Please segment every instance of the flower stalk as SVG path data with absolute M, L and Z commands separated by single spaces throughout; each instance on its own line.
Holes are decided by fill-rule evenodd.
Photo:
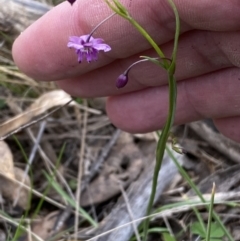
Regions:
M 109 45 L 105 44 L 103 39 L 99 38 L 93 38 L 92 36 L 93 34 L 99 27 L 116 14 L 117 13 L 113 13 L 102 21 L 87 35 L 83 35 L 79 37 L 77 36 L 71 36 L 69 37 L 69 41 L 67 45 L 70 48 L 74 48 L 76 53 L 78 57 L 78 62 L 81 63 L 85 58 L 89 64 L 92 60 L 96 61 L 98 59 L 98 55 L 99 51 L 102 51 L 107 52 L 111 50 L 111 48 Z
M 147 210 L 146 216 L 149 216 L 154 202 L 156 192 L 157 184 L 158 177 L 162 162 L 164 154 L 167 141 L 169 136 L 170 130 L 174 122 L 177 94 L 177 89 L 176 82 L 174 74 L 175 74 L 176 58 L 178 43 L 179 36 L 180 32 L 180 21 L 178 13 L 175 5 L 172 0 L 168 0 L 169 3 L 173 10 L 175 15 L 176 27 L 175 34 L 173 51 L 172 52 L 171 61 L 169 62 L 162 51 L 159 47 L 151 37 L 130 15 L 123 5 L 122 5 L 116 0 L 108 1 L 110 0 L 105 0 L 108 5 L 111 9 L 130 22 L 145 38 L 149 42 L 163 62 L 163 63 L 158 62 L 163 68 L 167 70 L 168 77 L 169 91 L 169 97 L 168 116 L 160 137 L 157 144 L 156 158 L 156 162 L 154 170 L 151 193 L 148 205 Z M 147 233 L 149 225 L 149 219 L 146 219 L 144 223 L 144 233 L 143 241 L 146 241 L 147 237 Z
M 113 13 L 109 16 L 103 20 L 92 29 L 94 30 L 91 31 L 87 40 L 88 43 L 90 39 L 94 32 L 103 24 L 108 20 L 114 16 L 115 15 L 117 14 L 115 12 Z
M 118 2 L 118 0 L 113 0 L 113 3 L 109 3 L 111 2 L 109 0 L 105 0 L 105 1 L 112 10 L 130 22 L 141 34 L 141 35 L 145 37 L 145 38 L 150 44 L 154 49 L 161 59 L 163 59 L 164 65 L 166 70 L 169 66 L 169 64 L 164 54 L 157 44 L 155 42 L 148 33 L 138 22 L 133 19 L 127 10 L 123 5 Z M 114 2 L 115 6 L 113 5 Z
M 159 58 L 146 58 L 142 59 L 138 61 L 137 61 L 132 64 L 120 75 L 119 76 L 116 81 L 116 87 L 119 88 L 123 88 L 128 82 L 128 76 L 129 72 L 132 68 L 134 66 L 142 62 L 150 61 L 155 62 L 156 60 L 157 64 L 159 64 L 157 60 Z
M 151 193 L 149 201 L 146 216 L 150 215 L 152 207 L 153 206 L 156 192 L 159 172 L 161 167 L 164 154 L 166 145 L 171 128 L 174 122 L 176 106 L 177 92 L 177 86 L 174 74 L 175 74 L 176 58 L 177 53 L 178 43 L 180 32 L 180 19 L 175 5 L 172 0 L 168 0 L 168 1 L 172 8 L 174 12 L 175 16 L 176 27 L 175 32 L 174 45 L 171 60 L 172 60 L 168 69 L 167 70 L 168 75 L 169 95 L 169 99 L 168 116 L 160 137 L 157 144 L 156 158 L 156 162 L 153 176 L 152 187 Z M 144 223 L 144 236 L 143 241 L 147 241 L 147 233 L 149 226 L 149 219 L 146 219 Z

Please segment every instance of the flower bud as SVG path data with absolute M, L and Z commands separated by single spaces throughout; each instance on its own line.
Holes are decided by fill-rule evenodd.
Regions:
M 117 78 L 116 83 L 116 87 L 119 88 L 123 88 L 127 83 L 128 82 L 128 78 L 127 74 L 122 74 Z
M 73 3 L 77 0 L 67 0 L 72 6 L 73 4 Z

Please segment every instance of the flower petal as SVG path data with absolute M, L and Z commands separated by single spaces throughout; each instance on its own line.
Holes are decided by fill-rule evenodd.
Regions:
M 83 54 L 80 50 L 77 54 L 78 56 L 78 62 L 81 63 L 84 57 L 84 52 Z
M 98 51 L 95 49 L 93 49 L 91 54 L 92 56 L 92 60 L 97 61 L 98 57 Z
M 90 42 L 94 45 L 96 44 L 100 44 L 104 43 L 104 40 L 101 38 L 94 38 L 96 39 L 92 39 Z
M 69 42 L 67 45 L 67 47 L 72 48 L 79 49 L 83 49 L 84 47 L 85 46 L 81 45 Z
M 76 36 L 70 36 L 69 38 L 69 42 L 78 43 L 82 44 L 80 43 L 82 43 L 82 39 L 80 37 Z
M 102 50 L 105 52 L 107 52 L 111 50 L 111 47 L 109 45 L 105 44 L 96 44 L 98 45 L 94 45 L 93 48 L 99 51 Z
M 78 54 L 78 61 L 81 62 L 85 58 L 88 62 L 92 62 L 90 61 L 94 60 L 96 61 L 98 58 L 98 52 L 101 50 L 105 52 L 110 51 L 111 49 L 111 47 L 109 45 L 105 44 L 103 39 L 101 38 L 93 38 L 92 36 L 89 38 L 90 35 L 83 35 L 79 37 L 75 36 L 71 36 L 69 37 L 69 41 L 67 45 L 70 48 L 74 48 L 76 51 L 77 56 Z
M 86 53 L 86 59 L 89 64 L 92 60 L 92 56 L 90 52 Z

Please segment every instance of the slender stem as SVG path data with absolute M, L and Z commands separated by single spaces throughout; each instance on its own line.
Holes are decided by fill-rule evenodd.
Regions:
M 206 229 L 205 224 L 197 208 L 193 206 L 192 208 L 197 219 L 201 227 L 204 232 L 205 233 L 206 233 Z
M 176 105 L 177 91 L 177 86 L 174 75 L 175 71 L 176 59 L 177 50 L 178 46 L 178 42 L 180 31 L 180 21 L 178 13 L 175 5 L 172 0 L 168 0 L 173 10 L 175 15 L 176 27 L 175 33 L 174 44 L 172 55 L 172 61 L 170 64 L 168 71 L 169 96 L 169 101 L 168 116 L 157 145 L 156 159 L 156 163 L 154 171 L 152 185 L 152 189 L 148 205 L 147 212 L 146 216 L 150 215 L 152 207 L 154 203 L 155 196 L 157 187 L 158 179 L 159 172 L 161 167 L 166 145 L 170 130 L 174 122 Z M 147 231 L 149 227 L 149 219 L 146 219 L 144 223 L 144 237 L 143 241 L 146 241 L 147 237 Z
M 211 198 L 209 210 L 208 223 L 206 237 L 206 241 L 210 241 L 211 233 L 211 231 L 212 217 L 214 204 L 215 188 L 216 190 L 215 186 L 215 183 L 213 183 L 212 193 Z
M 151 61 L 148 59 L 143 59 L 139 60 L 130 65 L 124 72 L 123 75 L 127 75 L 129 71 L 130 71 L 132 67 L 142 62 Z M 154 58 L 156 60 L 160 58 Z
M 169 65 L 168 61 L 167 61 L 165 56 L 161 49 L 159 47 L 147 32 L 147 31 L 142 28 L 141 25 L 138 24 L 133 18 L 129 17 L 128 16 L 127 20 L 132 23 L 135 27 L 146 39 L 152 46 L 161 59 L 163 59 L 163 63 L 164 62 L 166 66 L 170 66 Z
M 169 97 L 168 116 L 164 127 L 162 133 L 160 137 L 157 145 L 156 160 L 156 165 L 154 171 L 152 185 L 152 190 L 149 201 L 147 211 L 147 216 L 150 215 L 151 211 L 153 205 L 157 187 L 158 179 L 159 172 L 161 168 L 163 158 L 166 145 L 170 130 L 174 122 L 176 106 L 177 92 L 177 86 L 174 75 L 175 71 L 176 59 L 178 45 L 178 41 L 180 32 L 180 21 L 176 6 L 175 5 L 172 0 L 168 0 L 174 12 L 176 24 L 176 27 L 174 41 L 174 45 L 172 55 L 172 61 L 169 67 L 168 72 Z M 143 241 L 146 241 L 147 237 L 147 232 L 149 225 L 149 219 L 146 219 L 144 223 L 144 236 Z
M 172 0 L 168 0 L 172 8 L 175 15 L 176 23 L 176 28 L 171 62 L 169 63 L 166 59 L 164 54 L 157 44 L 151 37 L 130 15 L 124 6 L 117 0 L 112 0 L 115 5 L 111 4 L 109 0 L 105 0 L 108 5 L 112 10 L 116 12 L 121 16 L 129 21 L 146 39 L 151 45 L 163 61 L 163 66 L 167 70 L 168 74 L 169 92 L 169 97 L 168 116 L 157 145 L 156 158 L 156 163 L 154 171 L 152 185 L 152 189 L 147 209 L 147 217 L 150 213 L 154 202 L 157 186 L 158 177 L 162 162 L 166 145 L 170 130 L 173 124 L 174 120 L 176 105 L 177 89 L 176 82 L 174 77 L 176 61 L 176 56 L 178 44 L 178 40 L 180 31 L 180 22 L 178 13 L 176 8 Z M 147 233 L 149 225 L 149 219 L 146 219 L 144 223 L 144 241 L 146 241 L 147 237 Z
M 169 107 L 167 120 L 165 125 L 163 129 L 157 145 L 156 160 L 156 164 L 154 170 L 151 193 L 147 209 L 147 211 L 146 216 L 150 215 L 152 207 L 154 202 L 157 186 L 158 181 L 158 177 L 164 155 L 165 147 L 169 134 L 171 128 L 174 121 L 175 110 L 177 93 L 176 84 L 174 77 L 171 73 L 168 72 L 169 90 Z M 146 241 L 147 237 L 147 232 L 149 225 L 149 219 L 146 219 L 144 223 L 144 237 L 143 241 Z
M 90 42 L 89 41 L 95 31 L 104 23 L 108 20 L 115 15 L 116 15 L 116 12 L 113 13 L 98 24 L 96 25 L 90 33 L 86 41 L 86 42 Z
M 165 59 L 167 59 L 162 51 L 159 47 L 147 32 L 144 28 L 133 19 L 127 11 L 125 8 L 125 13 L 121 12 L 118 8 L 114 7 L 108 0 L 105 0 L 109 7 L 118 14 L 130 22 L 146 39 L 151 45 L 154 49 L 161 59 L 163 59 L 164 64 L 166 68 L 170 66 L 167 60 Z
M 171 6 L 175 16 L 176 29 L 174 39 L 174 43 L 172 55 L 172 62 L 175 63 L 176 61 L 176 56 L 177 52 L 178 44 L 180 33 L 180 20 L 178 12 L 176 7 L 172 0 L 168 0 L 168 1 Z

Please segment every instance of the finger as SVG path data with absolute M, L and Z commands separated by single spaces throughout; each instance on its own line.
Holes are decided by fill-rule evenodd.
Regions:
M 178 92 L 176 113 L 175 120 L 175 124 L 181 124 L 205 118 L 216 118 L 214 119 L 236 116 L 240 116 L 240 97 L 239 93 L 240 83 L 240 70 L 237 68 L 229 68 L 221 71 L 196 78 L 197 79 L 181 81 L 178 85 Z M 166 85 L 161 87 L 154 87 L 139 91 L 109 98 L 107 104 L 107 111 L 110 118 L 113 123 L 120 128 L 129 132 L 147 132 L 162 128 L 166 120 L 168 109 L 168 89 Z
M 189 24 L 192 28 L 205 30 L 218 31 L 230 31 L 239 30 L 239 27 L 237 21 L 239 21 L 239 15 L 240 5 L 238 0 L 229 1 L 227 0 L 221 1 L 222 5 L 217 1 L 212 0 L 206 1 L 202 0 L 198 1 L 184 0 L 178 0 L 174 1 L 178 9 L 181 20 Z M 224 18 L 227 17 L 227 19 Z
M 214 120 L 214 123 L 219 131 L 226 136 L 238 142 L 240 142 L 240 116 L 235 116 L 233 117 L 217 119 Z
M 197 31 L 191 31 L 182 35 L 180 39 L 177 57 L 176 79 L 179 81 L 191 78 L 224 68 L 235 66 L 240 66 L 240 44 L 239 40 L 240 36 L 240 32 L 219 32 Z M 137 65 L 132 68 L 129 74 L 129 82 L 124 88 L 119 90 L 115 86 L 115 81 L 119 75 L 125 71 L 131 64 L 137 60 L 139 55 L 136 55 L 120 61 L 116 61 L 111 64 L 76 78 L 59 81 L 58 85 L 73 96 L 90 97 L 115 95 L 143 89 L 149 86 L 158 86 L 167 84 L 167 78 L 166 71 L 162 69 L 150 62 L 144 62 Z M 172 41 L 162 46 L 162 48 L 168 57 L 171 55 L 172 45 Z M 154 50 L 149 50 L 142 53 L 140 55 L 154 56 Z
M 117 16 L 107 22 L 97 30 L 97 36 L 103 38 L 112 48 L 111 52 L 104 54 L 100 54 L 99 61 L 90 64 L 84 63 L 80 65 L 77 63 L 75 53 L 67 48 L 68 37 L 72 35 L 81 35 L 89 33 L 96 25 L 111 13 L 104 1 L 100 0 L 84 0 L 76 1 L 72 7 L 67 1 L 53 9 L 22 33 L 13 45 L 13 56 L 16 63 L 23 72 L 37 79 L 48 80 L 54 80 L 72 77 L 78 74 L 82 74 L 105 65 L 111 62 L 115 59 L 124 58 L 148 49 L 149 45 L 131 25 L 126 21 Z M 239 4 L 235 1 L 223 0 L 220 5 L 218 0 L 206 1 L 176 0 L 176 4 L 182 21 L 181 29 L 182 33 L 194 27 L 211 30 L 236 30 L 240 28 L 239 23 L 240 19 L 239 10 Z M 175 26 L 173 13 L 166 0 L 158 1 L 149 1 L 147 8 L 144 0 L 140 1 L 134 1 L 130 7 L 130 11 L 137 20 L 149 33 L 157 43 L 162 44 L 167 42 L 174 37 Z M 129 0 L 124 0 L 122 4 L 129 5 Z

